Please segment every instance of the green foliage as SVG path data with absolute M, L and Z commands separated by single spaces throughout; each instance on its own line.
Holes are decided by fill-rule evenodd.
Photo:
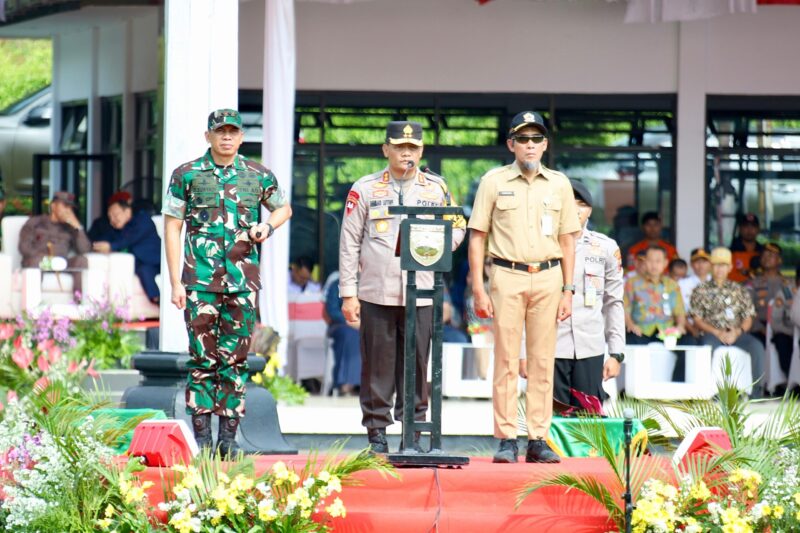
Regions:
M 30 94 L 35 92 L 50 84 L 52 75 L 52 46 L 50 40 L 16 39 L 0 39 L 0 70 L 3 74 L 0 78 L 0 110 Z
M 253 382 L 269 390 L 276 401 L 280 401 L 290 405 L 302 405 L 308 396 L 308 392 L 289 377 L 279 374 L 280 360 L 277 349 L 281 337 L 273 328 L 266 326 L 258 329 L 254 335 L 253 348 L 256 354 L 266 358 L 267 363 L 263 372 L 255 374 L 250 378 Z
M 112 459 L 111 445 L 140 422 L 142 417 L 134 418 L 122 424 L 114 421 L 113 428 L 109 415 L 99 414 L 98 410 L 109 406 L 107 401 L 97 399 L 82 391 L 73 391 L 61 383 L 53 383 L 38 394 L 29 395 L 25 400 L 11 404 L 0 428 L 0 455 L 10 459 L 3 466 L 8 475 L 4 481 L 4 490 L 9 497 L 2 504 L 0 526 L 22 533 L 44 531 L 94 531 L 97 519 L 109 510 L 109 505 L 124 507 L 125 498 L 119 482 L 120 475 Z M 127 527 L 117 528 L 119 532 L 150 532 L 147 516 L 143 513 L 131 514 Z M 130 472 L 139 466 L 132 464 L 125 468 Z

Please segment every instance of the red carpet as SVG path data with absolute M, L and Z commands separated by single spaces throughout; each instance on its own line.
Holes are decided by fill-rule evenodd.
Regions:
M 558 465 L 537 465 L 522 463 L 507 465 L 492 464 L 489 457 L 471 458 L 471 464 L 461 469 L 404 468 L 399 470 L 402 479 L 384 478 L 374 472 L 363 472 L 357 477 L 364 482 L 362 486 L 344 488 L 341 497 L 347 509 L 347 518 L 332 520 L 334 532 L 424 533 L 429 532 L 455 533 L 514 532 L 536 532 L 603 533 L 612 529 L 603 507 L 582 493 L 555 488 L 540 489 L 527 498 L 519 509 L 514 509 L 517 492 L 525 485 L 538 477 L 567 471 L 577 475 L 592 475 L 603 481 L 613 494 L 622 495 L 624 489 L 616 485 L 611 471 L 604 459 L 588 458 L 565 459 Z M 306 456 L 267 456 L 255 458 L 257 472 L 263 472 L 280 459 L 299 473 L 305 465 Z M 157 468 L 148 468 L 141 476 L 143 480 L 152 480 L 156 486 L 148 492 L 154 504 L 162 499 L 161 474 Z M 672 471 L 663 458 L 653 458 L 665 464 L 665 469 Z

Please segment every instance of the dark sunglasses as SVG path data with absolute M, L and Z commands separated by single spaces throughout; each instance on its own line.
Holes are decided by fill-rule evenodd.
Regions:
M 539 144 L 545 140 L 546 136 L 542 134 L 536 134 L 531 136 L 521 135 L 517 135 L 513 137 L 514 141 L 521 144 L 527 144 L 532 141 L 535 144 Z

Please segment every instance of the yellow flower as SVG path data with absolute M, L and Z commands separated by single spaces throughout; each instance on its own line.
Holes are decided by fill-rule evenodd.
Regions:
M 773 516 L 778 519 L 781 519 L 783 515 L 785 510 L 780 504 L 774 506 L 772 513 Z
M 767 504 L 766 504 L 762 506 L 762 513 L 764 517 L 769 517 L 772 512 L 772 508 Z
M 258 502 L 258 513 L 259 519 L 265 522 L 270 522 L 276 519 L 278 515 L 277 511 L 275 510 L 271 500 L 265 499 Z
M 227 484 L 231 482 L 228 476 L 223 472 L 219 472 L 218 474 L 218 478 L 219 482 L 223 484 Z
M 107 519 L 108 518 L 112 516 L 116 510 L 115 508 L 112 504 L 108 504 L 108 505 L 105 510 L 104 515 Z
M 261 384 L 263 381 L 263 379 L 260 373 L 256 373 L 251 377 L 251 381 L 255 382 L 253 383 Z
M 798 492 L 793 495 L 794 500 L 797 505 L 800 505 L 800 492 Z
M 103 518 L 105 519 L 101 519 L 96 522 L 99 527 L 104 530 L 109 528 L 113 522 L 114 521 L 109 518 Z
M 325 508 L 326 512 L 332 517 L 346 517 L 346 509 L 341 499 L 337 497 L 332 504 Z
M 328 482 L 327 487 L 328 492 L 332 493 L 333 492 L 341 492 L 342 488 L 340 478 L 336 476 L 331 476 Z
M 234 479 L 231 485 L 231 489 L 240 492 L 245 492 L 250 490 L 253 486 L 253 481 L 252 479 L 241 474 L 238 474 Z
M 703 501 L 711 497 L 710 491 L 706 485 L 703 480 L 700 480 L 692 486 L 690 493 L 690 497 L 694 499 Z
M 328 471 L 324 470 L 318 474 L 318 479 L 324 482 L 328 482 L 331 477 L 331 475 Z M 800 497 L 800 493 L 796 495 L 796 498 Z
M 275 369 L 270 365 L 267 365 L 263 373 L 269 379 L 271 379 L 275 377 L 276 373 Z

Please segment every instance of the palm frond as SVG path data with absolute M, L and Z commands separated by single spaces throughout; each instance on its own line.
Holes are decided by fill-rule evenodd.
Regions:
M 621 505 L 623 499 L 612 494 L 607 487 L 595 478 L 590 476 L 577 476 L 570 474 L 559 474 L 554 477 L 535 482 L 525 486 L 517 494 L 515 509 L 519 508 L 525 499 L 536 490 L 546 487 L 557 487 L 566 488 L 567 492 L 574 489 L 585 494 L 598 502 L 608 511 L 610 519 L 620 528 L 624 525 L 624 511 Z

